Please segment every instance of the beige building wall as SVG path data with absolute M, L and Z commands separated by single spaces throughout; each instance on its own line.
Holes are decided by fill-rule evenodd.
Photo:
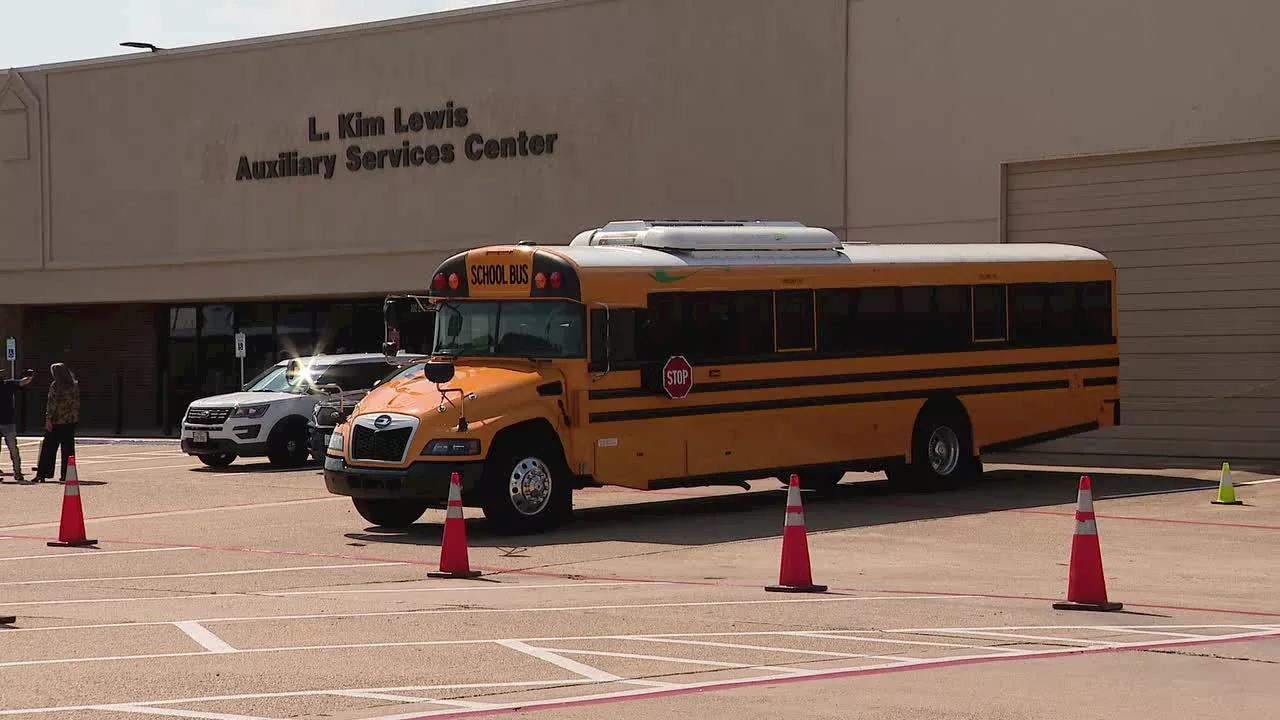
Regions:
M 1006 161 L 1188 146 L 1280 136 L 1280 95 L 1271 91 L 1280 53 L 1274 30 L 1280 26 L 1280 4 L 1270 0 L 1073 0 L 856 0 L 850 4 L 849 216 L 850 237 L 885 242 L 993 241 L 999 237 L 1001 163 Z
M 422 287 L 434 263 L 449 251 L 479 244 L 527 239 L 560 244 L 591 224 L 631 217 L 785 217 L 839 229 L 843 215 L 844 60 L 847 4 L 842 0 L 806 0 L 802 7 L 773 0 L 571 0 L 476 12 L 360 30 L 22 72 L 48 114 L 43 200 L 50 222 L 40 226 L 40 159 L 0 169 L 0 183 L 25 199 L 2 203 L 0 258 L 30 263 L 45 259 L 42 272 L 0 272 L 0 303 L 52 303 L 371 294 Z M 321 160 L 322 174 L 237 181 L 240 160 L 268 162 L 289 151 Z M 515 137 L 524 132 L 529 155 L 468 158 L 468 136 Z M 363 152 L 401 149 L 406 141 L 421 164 L 365 169 Z M 404 125 L 416 124 L 415 112 L 447 111 L 456 127 L 396 132 L 396 108 Z M 384 124 L 339 123 L 340 114 L 358 113 Z M 343 129 L 382 134 L 342 139 Z

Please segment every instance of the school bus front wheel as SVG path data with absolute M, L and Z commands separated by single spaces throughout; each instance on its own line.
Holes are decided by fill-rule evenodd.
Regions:
M 573 480 L 558 438 L 550 427 L 539 423 L 511 429 L 499 435 L 485 462 L 480 489 L 480 503 L 491 530 L 496 534 L 511 535 L 542 532 L 568 521 L 572 516 Z

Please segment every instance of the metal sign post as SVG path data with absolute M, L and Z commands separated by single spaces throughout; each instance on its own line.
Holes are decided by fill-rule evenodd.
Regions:
M 246 336 L 244 332 L 235 333 L 234 339 L 235 347 L 235 356 L 239 359 L 240 369 L 240 385 L 243 389 L 245 382 L 244 366 L 246 354 Z

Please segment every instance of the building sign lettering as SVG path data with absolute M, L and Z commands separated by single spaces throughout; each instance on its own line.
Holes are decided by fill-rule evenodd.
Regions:
M 308 153 L 295 149 L 280 151 L 274 157 L 258 158 L 240 155 L 235 176 L 236 181 L 315 176 L 331 179 L 340 167 L 353 173 L 390 169 L 454 164 L 459 158 L 474 162 L 499 159 L 536 157 L 554 154 L 560 138 L 558 133 L 522 129 L 510 134 L 490 136 L 471 130 L 457 146 L 453 140 L 426 142 L 404 139 L 397 145 L 349 143 L 342 153 Z M 363 140 L 394 135 L 421 134 L 466 129 L 471 121 L 469 110 L 450 101 L 440 108 L 425 110 L 396 107 L 389 117 L 356 111 L 337 113 L 333 124 L 326 127 L 314 115 L 307 118 L 307 140 L 313 143 L 330 142 L 336 129 L 337 140 Z

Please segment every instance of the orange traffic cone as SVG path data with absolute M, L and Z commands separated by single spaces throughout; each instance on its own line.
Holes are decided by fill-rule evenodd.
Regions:
M 779 581 L 777 585 L 766 586 L 765 590 L 772 592 L 827 592 L 827 585 L 815 585 L 812 580 L 804 516 L 801 500 L 799 476 L 793 473 L 790 477 L 784 523 L 783 542 Z
M 93 539 L 87 539 L 86 534 L 75 459 L 74 454 L 67 460 L 67 473 L 60 522 L 59 541 L 46 543 L 51 547 L 75 547 L 95 545 L 97 541 Z
M 1067 601 L 1053 603 L 1054 609 L 1113 611 L 1123 608 L 1122 603 L 1108 602 L 1095 515 L 1093 509 L 1091 479 L 1086 475 L 1079 478 L 1078 505 L 1070 559 L 1068 596 Z
M 472 578 L 480 576 L 481 572 L 471 570 L 469 564 L 465 522 L 462 505 L 459 473 L 454 472 L 451 477 L 444 530 L 440 556 L 439 571 L 427 573 L 430 578 Z

